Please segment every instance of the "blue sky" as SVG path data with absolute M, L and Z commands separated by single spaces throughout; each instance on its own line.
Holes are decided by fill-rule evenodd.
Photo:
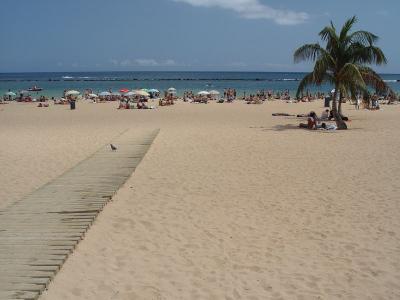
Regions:
M 400 0 L 338 0 L 334 1 L 306 0 L 291 1 L 287 0 L 67 0 L 2 0 L 2 15 L 0 19 L 0 37 L 2 44 L 0 51 L 0 72 L 63 71 L 88 71 L 119 70 L 123 71 L 146 70 L 213 70 L 236 71 L 307 71 L 311 67 L 306 64 L 294 65 L 292 56 L 295 49 L 302 44 L 318 41 L 317 32 L 332 20 L 338 27 L 349 17 L 355 14 L 359 19 L 356 29 L 360 28 L 371 31 L 381 37 L 379 44 L 387 56 L 390 64 L 377 70 L 386 73 L 400 73 L 400 43 L 398 37 L 398 14 L 400 10 Z

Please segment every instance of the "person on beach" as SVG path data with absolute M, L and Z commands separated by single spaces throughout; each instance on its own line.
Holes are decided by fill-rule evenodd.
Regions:
M 308 123 L 311 128 L 309 129 L 317 129 L 318 127 L 318 121 L 319 121 L 317 116 L 315 112 L 313 111 L 311 111 L 308 119 Z
M 330 110 L 328 120 L 334 120 L 333 110 Z
M 319 128 L 320 127 L 318 124 L 318 118 L 315 112 L 313 111 L 311 111 L 308 116 L 307 120 L 307 124 L 301 123 L 299 125 L 300 128 L 306 128 L 311 130 L 315 130 Z
M 328 120 L 329 118 L 329 111 L 330 113 L 329 109 L 326 109 L 326 110 L 322 112 L 321 117 L 320 119 L 323 120 Z
M 358 96 L 355 102 L 355 109 L 358 110 L 359 110 L 361 102 L 360 96 L 359 98 Z
M 322 122 L 321 127 L 320 129 L 325 130 L 336 130 L 337 128 L 338 127 L 334 124 L 329 124 L 323 123 Z

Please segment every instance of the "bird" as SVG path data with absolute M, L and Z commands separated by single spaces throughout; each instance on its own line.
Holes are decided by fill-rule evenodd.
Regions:
M 117 147 L 112 144 L 110 144 L 111 149 L 112 151 L 116 151 L 117 149 Z

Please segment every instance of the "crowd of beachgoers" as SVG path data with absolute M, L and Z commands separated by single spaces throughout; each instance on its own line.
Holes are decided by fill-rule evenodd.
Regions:
M 73 90 L 64 90 L 62 97 L 58 98 L 53 97 L 49 98 L 42 95 L 38 98 L 31 95 L 42 90 L 38 88 L 38 91 L 31 92 L 26 90 L 15 92 L 8 90 L 0 101 L 36 102 L 42 102 L 51 100 L 61 102 L 71 99 L 81 99 L 99 101 L 117 101 L 123 99 L 135 99 L 141 97 L 147 99 L 169 98 L 170 97 L 178 98 L 176 89 L 171 87 L 163 93 L 163 97 L 158 89 L 139 89 L 135 90 L 121 89 L 117 92 L 110 90 L 95 94 L 92 89 L 86 89 L 83 93 Z M 205 102 L 198 99 L 217 100 L 223 100 L 229 102 L 236 100 L 245 100 L 247 104 L 260 103 L 266 100 L 281 100 L 297 102 L 307 102 L 324 98 L 330 96 L 331 92 L 327 93 L 321 92 L 315 92 L 314 94 L 309 91 L 299 97 L 292 97 L 289 90 L 278 91 L 270 90 L 259 90 L 254 93 L 248 93 L 244 92 L 243 96 L 239 96 L 236 89 L 228 88 L 223 90 L 223 95 L 217 90 L 206 90 L 195 93 L 192 91 L 184 91 L 181 99 L 188 102 Z M 385 97 L 378 97 L 382 100 L 390 100 L 389 96 Z
M 327 93 L 321 92 L 310 93 L 308 90 L 306 94 L 299 97 L 292 97 L 289 90 L 278 91 L 270 90 L 259 90 L 254 93 L 244 93 L 240 97 L 236 89 L 229 88 L 225 89 L 222 95 L 218 90 L 202 91 L 196 93 L 192 91 L 184 91 L 182 96 L 178 96 L 176 89 L 172 87 L 162 93 L 156 89 L 136 89 L 138 90 L 120 89 L 117 93 L 110 90 L 98 93 L 94 93 L 92 89 L 87 89 L 82 93 L 75 90 L 64 90 L 62 96 L 60 97 L 32 96 L 33 93 L 28 91 L 21 91 L 16 93 L 10 90 L 4 94 L 0 102 L 7 102 L 11 101 L 24 102 L 34 102 L 45 103 L 52 102 L 55 104 L 68 104 L 72 101 L 81 100 L 91 101 L 95 103 L 114 101 L 120 101 L 120 108 L 139 108 L 150 100 L 158 100 L 160 106 L 171 105 L 177 100 L 181 100 L 191 103 L 207 103 L 210 101 L 215 101 L 219 103 L 229 103 L 235 100 L 241 100 L 248 104 L 261 104 L 266 101 L 281 100 L 291 103 L 309 102 L 320 99 L 324 99 L 331 97 L 332 91 Z M 366 108 L 371 108 L 375 109 L 378 101 L 387 101 L 389 102 L 393 100 L 388 96 L 380 96 L 373 94 L 368 98 L 362 97 L 352 100 L 359 108 L 361 104 Z M 138 106 L 133 104 L 141 103 Z
M 313 94 L 307 91 L 306 95 L 296 98 L 291 97 L 289 90 L 280 91 L 268 90 L 260 90 L 255 93 L 243 94 L 243 96 L 238 96 L 237 90 L 232 88 L 224 89 L 223 94 L 216 90 L 195 92 L 191 91 L 184 91 L 182 97 L 178 97 L 176 88 L 172 87 L 162 93 L 156 89 L 140 89 L 136 90 L 122 89 L 115 93 L 111 89 L 97 94 L 90 89 L 86 89 L 83 93 L 75 90 L 64 90 L 62 97 L 59 98 L 42 96 L 35 98 L 25 91 L 20 92 L 18 97 L 16 93 L 9 91 L 4 95 L 1 103 L 6 103 L 10 101 L 25 102 L 38 102 L 38 107 L 49 107 L 50 103 L 57 105 L 70 105 L 71 109 L 75 109 L 76 100 L 87 101 L 92 103 L 119 102 L 118 109 L 153 109 L 160 107 L 173 105 L 177 101 L 192 103 L 206 104 L 211 101 L 217 103 L 231 103 L 234 101 L 240 101 L 246 104 L 263 104 L 264 102 L 280 100 L 289 103 L 295 103 L 310 102 L 318 100 L 323 100 L 325 109 L 319 118 L 313 110 L 307 114 L 296 115 L 297 117 L 306 119 L 306 123 L 300 123 L 298 127 L 313 130 L 317 129 L 330 130 L 338 129 L 334 123 L 334 115 L 330 105 L 334 90 L 327 93 L 317 92 Z M 361 109 L 380 110 L 380 104 L 391 104 L 395 103 L 394 99 L 374 94 L 367 98 L 361 96 L 356 99 L 342 99 L 342 102 L 350 101 L 356 109 Z M 295 116 L 287 113 L 274 113 L 273 116 Z M 342 116 L 343 121 L 348 121 L 347 117 Z

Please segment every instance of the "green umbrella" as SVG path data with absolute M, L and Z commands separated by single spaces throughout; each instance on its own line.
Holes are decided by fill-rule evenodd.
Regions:
M 16 95 L 16 93 L 10 91 L 10 92 L 5 93 L 6 96 L 10 96 L 15 97 Z

